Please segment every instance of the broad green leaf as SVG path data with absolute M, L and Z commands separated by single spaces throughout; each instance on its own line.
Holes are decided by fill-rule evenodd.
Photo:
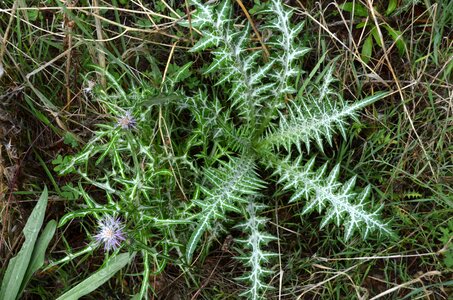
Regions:
M 47 188 L 45 188 L 30 216 L 23 230 L 25 240 L 18 254 L 10 260 L 2 282 L 0 293 L 0 299 L 5 300 L 15 300 L 19 294 L 22 283 L 31 259 L 39 231 L 43 223 L 46 208 L 48 199 L 48 195 Z
M 355 4 L 352 2 L 347 2 L 339 6 L 340 8 L 341 9 L 345 11 L 360 17 L 367 17 L 368 15 L 368 9 L 363 5 L 357 2 L 355 2 Z
M 123 253 L 113 257 L 106 262 L 106 266 L 102 268 L 59 297 L 58 296 L 57 300 L 75 300 L 90 293 L 98 288 L 111 278 L 115 274 L 124 267 L 131 261 L 135 254 Z
M 377 45 L 382 48 L 382 41 L 380 37 L 377 29 L 375 25 L 372 30 L 371 29 L 370 33 L 373 37 Z
M 362 60 L 366 63 L 368 63 L 371 57 L 372 53 L 373 42 L 372 35 L 369 35 L 365 40 L 363 45 L 362 47 L 361 56 Z
M 370 26 L 370 23 L 368 22 L 361 22 L 356 25 L 356 29 L 360 29 L 366 27 L 366 26 Z
M 395 42 L 398 49 L 399 54 L 402 55 L 405 53 L 405 45 L 404 41 L 402 37 L 402 32 L 394 29 L 391 27 L 387 25 L 384 25 L 384 26 L 389 34 Z
M 388 16 L 393 12 L 394 12 L 397 6 L 397 0 L 390 0 L 386 11 L 385 15 Z
M 55 220 L 51 220 L 46 226 L 40 235 L 37 241 L 31 258 L 31 262 L 24 277 L 22 284 L 21 290 L 24 289 L 34 273 L 43 266 L 46 250 L 50 242 L 54 235 L 56 228 L 57 223 Z

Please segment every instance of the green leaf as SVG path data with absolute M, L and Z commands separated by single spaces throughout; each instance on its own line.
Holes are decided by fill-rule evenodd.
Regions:
M 39 13 L 38 9 L 34 8 L 36 9 L 31 9 L 27 11 L 27 16 L 29 21 L 36 21 L 38 17 Z
M 154 24 L 148 19 L 144 19 L 144 18 L 142 19 L 138 19 L 136 23 L 137 26 L 141 28 L 152 28 Z
M 64 133 L 64 144 L 69 145 L 73 148 L 76 148 L 78 145 L 77 139 L 76 138 L 73 133 L 72 133 L 68 131 Z
M 45 253 L 48 246 L 55 233 L 57 223 L 55 220 L 51 220 L 46 226 L 40 235 L 37 241 L 31 258 L 31 262 L 24 277 L 24 279 L 22 283 L 21 290 L 24 289 L 34 273 L 40 268 L 42 267 L 44 263 Z
M 200 39 L 189 51 L 191 52 L 195 52 L 204 50 L 207 48 L 217 44 L 218 42 L 218 38 L 215 36 L 211 35 L 207 35 Z
M 208 219 L 204 219 L 203 222 L 199 223 L 197 227 L 192 234 L 187 244 L 186 251 L 186 259 L 188 263 L 192 263 L 193 254 L 198 244 L 198 243 L 202 236 L 209 226 Z
M 290 152 L 292 146 L 296 146 L 298 151 L 302 152 L 301 144 L 305 144 L 308 152 L 313 141 L 316 141 L 317 146 L 322 150 L 324 139 L 331 145 L 333 134 L 338 130 L 346 140 L 346 133 L 347 125 L 346 118 L 356 118 L 358 110 L 388 95 L 388 93 L 376 93 L 376 94 L 354 103 L 349 103 L 342 99 L 333 104 L 330 100 L 320 101 L 316 98 L 308 97 L 303 101 L 295 102 L 288 106 L 288 112 L 281 118 L 279 127 L 268 132 L 266 136 L 262 138 L 257 146 L 264 153 L 269 153 L 268 147 L 274 147 L 278 148 L 283 147 Z
M 445 256 L 444 260 L 444 264 L 445 264 L 447 268 L 449 268 L 453 267 L 453 251 L 449 251 Z
M 402 32 L 394 29 L 391 27 L 387 25 L 384 25 L 384 27 L 395 42 L 398 49 L 399 54 L 402 55 L 405 53 L 405 43 L 402 37 Z
M 388 16 L 393 12 L 394 12 L 397 6 L 397 0 L 390 0 L 386 11 L 385 15 Z
M 366 63 L 368 63 L 370 59 L 372 54 L 373 40 L 372 35 L 369 35 L 365 40 L 363 45 L 362 47 L 361 56 L 362 60 Z
M 445 67 L 444 76 L 444 80 L 448 80 L 447 79 L 450 75 L 451 73 L 452 75 L 453 65 L 453 60 L 451 60 L 448 64 L 446 68 Z M 449 54 L 452 55 L 453 57 L 453 54 Z
M 375 25 L 372 30 L 371 29 L 370 33 L 373 37 L 377 45 L 382 48 L 382 41 L 380 37 L 377 29 Z
M 59 300 L 75 300 L 90 293 L 98 288 L 111 278 L 111 277 L 129 263 L 135 255 L 135 253 L 131 254 L 127 253 L 123 253 L 109 259 L 106 263 L 106 266 L 100 269 L 95 273 L 56 299 Z
M 20 289 L 30 262 L 39 231 L 43 223 L 46 208 L 48 199 L 48 193 L 46 187 L 43 192 L 31 214 L 23 230 L 25 240 L 18 254 L 10 260 L 2 282 L 0 293 L 0 299 L 5 300 L 15 300 L 20 293 Z
M 86 216 L 86 215 L 100 213 L 111 213 L 115 210 L 108 208 L 103 207 L 99 208 L 95 208 L 81 209 L 67 213 L 61 218 L 58 224 L 58 228 L 62 227 L 63 226 L 69 221 L 76 218 L 82 218 Z
M 94 69 L 100 74 L 101 74 L 107 78 L 112 87 L 114 87 L 116 91 L 120 94 L 123 99 L 123 100 L 128 101 L 128 98 L 125 91 L 124 90 L 118 82 L 114 75 L 105 69 L 102 68 L 96 65 L 89 65 Z
M 176 95 L 156 95 L 158 96 L 151 97 L 147 100 L 143 102 L 142 103 L 143 106 L 152 107 L 150 106 L 159 105 L 166 105 L 170 103 L 174 102 L 180 98 L 180 96 Z
M 301 164 L 302 160 L 302 155 L 294 163 L 289 157 L 284 160 L 274 162 L 277 167 L 276 173 L 280 175 L 279 183 L 285 182 L 284 189 L 293 189 L 294 193 L 290 200 L 290 203 L 304 199 L 306 204 L 301 213 L 302 215 L 315 211 L 319 213 L 325 210 L 323 221 L 321 223 L 321 229 L 328 223 L 333 223 L 337 225 L 343 224 L 345 229 L 345 240 L 349 240 L 355 231 L 359 231 L 364 239 L 369 233 L 373 231 L 393 237 L 396 236 L 387 222 L 381 221 L 378 213 L 382 207 L 375 207 L 369 199 L 370 190 L 370 186 L 366 187 L 363 191 L 359 193 L 355 192 L 355 188 L 356 176 L 344 183 L 338 181 L 340 166 L 336 165 L 328 175 L 327 170 L 327 163 L 320 168 L 314 169 L 315 157 L 313 157 L 304 165 Z M 368 212 L 367 205 L 372 212 Z
M 366 26 L 370 26 L 371 25 L 367 22 L 361 22 L 356 25 L 356 29 L 360 29 L 366 27 Z
M 253 159 L 246 157 L 242 159 L 231 159 L 229 163 L 225 163 L 219 168 L 215 169 L 207 168 L 204 172 L 207 180 L 212 188 L 201 187 L 202 192 L 206 195 L 204 200 L 195 199 L 191 201 L 203 210 L 198 214 L 198 225 L 188 241 L 186 249 L 186 258 L 188 263 L 190 263 L 197 245 L 203 235 L 203 233 L 212 227 L 211 224 L 215 221 L 225 219 L 227 211 L 241 212 L 239 206 L 247 202 L 243 196 L 256 194 L 259 189 L 264 187 L 264 182 L 260 180 L 254 170 L 255 166 Z
M 368 9 L 363 5 L 357 2 L 347 2 L 339 6 L 340 8 L 341 9 L 345 11 L 360 17 L 367 17 L 368 15 Z
M 72 183 L 70 181 L 69 183 L 61 187 L 61 196 L 67 200 L 74 200 L 78 199 L 79 195 L 80 195 L 77 189 L 73 187 Z
M 182 81 L 185 79 L 190 76 L 190 71 L 189 69 L 193 63 L 194 62 L 189 62 L 183 66 L 172 76 L 174 84 Z

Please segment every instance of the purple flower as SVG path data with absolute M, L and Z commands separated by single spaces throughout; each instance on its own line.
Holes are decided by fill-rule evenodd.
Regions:
M 124 227 L 119 218 L 115 218 L 111 216 L 105 216 L 99 221 L 98 225 L 99 229 L 99 233 L 95 237 L 97 244 L 104 243 L 104 251 L 116 250 L 120 246 L 121 242 L 125 240 L 125 235 L 123 231 Z
M 132 115 L 130 111 L 126 111 L 124 115 L 117 119 L 117 125 L 121 127 L 123 129 L 132 129 L 136 128 L 137 122 L 135 118 Z

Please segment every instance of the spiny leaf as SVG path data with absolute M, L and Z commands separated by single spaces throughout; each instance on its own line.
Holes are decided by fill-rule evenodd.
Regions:
M 288 115 L 280 114 L 280 124 L 278 128 L 268 133 L 266 137 L 262 139 L 261 143 L 263 148 L 270 146 L 274 146 L 278 147 L 283 146 L 289 151 L 291 146 L 295 145 L 300 152 L 302 152 L 300 146 L 303 142 L 309 152 L 310 144 L 314 140 L 319 148 L 323 150 L 323 140 L 326 139 L 329 144 L 331 144 L 333 135 L 338 129 L 346 137 L 346 118 L 355 118 L 358 110 L 388 95 L 388 93 L 377 93 L 374 95 L 366 98 L 360 101 L 350 104 L 343 100 L 338 101 L 338 103 L 332 103 L 326 100 L 321 102 L 309 97 L 306 102 L 289 104 L 288 109 Z
M 297 161 L 297 164 L 292 163 L 289 158 L 276 163 L 277 169 L 275 173 L 280 175 L 283 179 L 279 182 L 285 182 L 285 188 L 296 191 L 290 201 L 297 201 L 305 197 L 306 203 L 301 214 L 306 214 L 316 209 L 320 213 L 327 208 L 324 219 L 321 223 L 322 228 L 333 220 L 338 225 L 343 222 L 345 229 L 345 240 L 350 239 L 354 231 L 360 231 L 365 239 L 371 231 L 377 231 L 382 234 L 390 235 L 394 235 L 387 223 L 381 221 L 378 215 L 380 208 L 376 209 L 370 213 L 366 210 L 366 206 L 370 206 L 367 199 L 371 188 L 366 188 L 359 194 L 354 192 L 355 177 L 344 184 L 337 181 L 340 169 L 339 165 L 335 166 L 327 177 L 325 175 L 327 168 L 326 164 L 318 170 L 313 170 L 314 162 L 314 157 L 304 166 L 299 165 L 302 160 L 300 157 Z
M 256 194 L 257 190 L 263 187 L 264 183 L 257 176 L 254 170 L 255 166 L 253 160 L 249 158 L 232 159 L 227 163 L 223 163 L 221 167 L 216 169 L 205 169 L 205 174 L 207 183 L 207 187 L 201 187 L 201 190 L 206 197 L 203 201 L 196 199 L 192 202 L 200 207 L 201 211 L 198 215 L 197 227 L 192 234 L 188 242 L 186 250 L 186 258 L 189 263 L 192 261 L 193 254 L 204 232 L 210 229 L 213 221 L 225 218 L 227 211 L 234 211 L 240 213 L 238 205 L 247 202 L 244 196 Z
M 240 229 L 247 235 L 245 239 L 241 239 L 235 240 L 239 243 L 242 244 L 245 249 L 244 253 L 236 258 L 242 261 L 245 266 L 249 267 L 249 271 L 248 271 L 236 280 L 245 281 L 249 284 L 248 289 L 240 295 L 245 296 L 253 300 L 261 299 L 265 299 L 263 292 L 267 289 L 273 288 L 263 280 L 267 278 L 274 272 L 265 266 L 278 254 L 267 252 L 263 249 L 268 243 L 277 239 L 277 238 L 264 231 L 264 228 L 267 222 L 267 219 L 259 217 L 258 215 L 266 206 L 259 204 L 254 199 L 250 199 L 249 203 L 246 208 L 247 218 L 245 222 L 238 225 L 235 227 Z

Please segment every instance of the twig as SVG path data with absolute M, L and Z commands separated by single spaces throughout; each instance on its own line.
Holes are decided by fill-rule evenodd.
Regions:
M 69 18 L 68 14 L 65 14 L 64 19 L 65 28 L 67 29 L 67 34 L 65 38 L 67 42 L 66 47 L 68 51 L 67 50 L 66 69 L 65 73 L 66 89 L 66 106 L 70 106 L 69 105 L 71 98 L 71 91 L 70 84 L 71 80 L 70 75 L 71 71 L 72 45 L 72 35 L 73 27 L 75 23 Z M 72 6 L 72 2 L 68 1 L 68 6 Z

